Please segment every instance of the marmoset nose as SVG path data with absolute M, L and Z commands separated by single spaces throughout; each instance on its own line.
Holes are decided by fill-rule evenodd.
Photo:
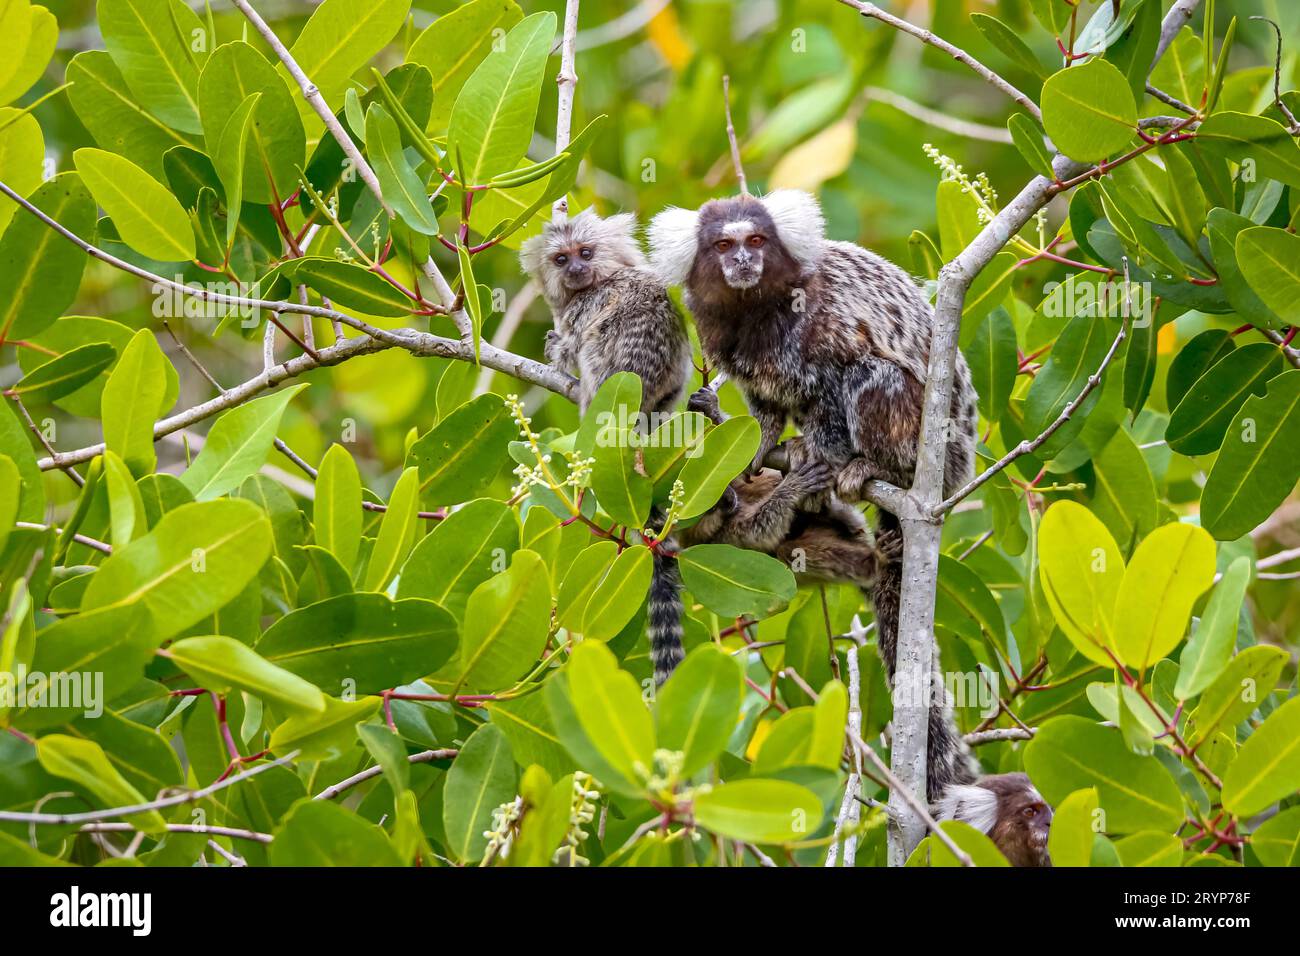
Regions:
M 589 269 L 588 265 L 580 260 L 572 260 L 568 265 L 566 270 L 567 275 L 572 278 L 579 278 L 584 276 L 588 273 Z

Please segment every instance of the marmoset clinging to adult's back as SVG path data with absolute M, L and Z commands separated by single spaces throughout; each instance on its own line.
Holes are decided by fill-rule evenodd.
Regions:
M 680 400 L 692 369 L 690 345 L 683 319 L 667 293 L 664 283 L 650 269 L 634 237 L 635 219 L 630 213 L 602 219 L 589 209 L 566 221 L 547 223 L 542 233 L 524 242 L 520 256 L 523 269 L 537 281 L 553 313 L 555 328 L 547 334 L 546 355 L 549 362 L 579 378 L 579 408 L 584 414 L 600 385 L 614 373 L 625 371 L 639 375 L 643 386 L 642 411 L 666 413 Z
M 829 241 L 817 199 L 802 191 L 780 190 L 760 199 L 746 195 L 708 202 L 698 210 L 670 209 L 656 216 L 649 229 L 653 264 L 665 284 L 683 284 L 707 360 L 737 383 L 763 432 L 753 467 L 760 466 L 790 420 L 803 432 L 790 455 L 794 464 L 810 458 L 829 463 L 838 475 L 834 487 L 843 501 L 860 501 L 867 480 L 878 478 L 909 486 L 915 469 L 932 330 L 932 310 L 918 286 L 905 272 L 875 254 L 852 243 Z M 936 799 L 949 784 L 969 782 L 974 776 L 971 758 L 946 716 L 947 704 L 936 652 L 932 682 L 937 699 L 931 708 L 928 792 Z M 958 356 L 947 436 L 945 487 L 950 493 L 972 474 L 977 420 L 974 393 L 965 361 Z M 892 685 L 895 670 L 901 563 L 892 561 L 882 568 L 872 592 L 880 652 Z M 877 545 L 886 551 L 896 551 L 902 528 L 895 517 L 882 510 L 877 524 Z

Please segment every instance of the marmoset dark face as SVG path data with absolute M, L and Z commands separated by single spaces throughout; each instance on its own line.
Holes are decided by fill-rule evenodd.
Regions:
M 1024 774 L 1008 774 L 1001 777 L 986 778 L 984 785 L 998 795 L 997 821 L 988 834 L 1015 866 L 1049 866 L 1048 841 L 1053 812 Z
M 784 245 L 770 215 L 761 201 L 745 196 L 709 202 L 699 211 L 697 275 L 712 276 L 734 290 L 747 290 L 759 285 L 789 284 L 798 278 L 799 267 Z

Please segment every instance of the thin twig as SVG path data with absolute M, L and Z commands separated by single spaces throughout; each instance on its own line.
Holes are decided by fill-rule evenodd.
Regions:
M 1036 732 L 1036 728 L 1029 728 L 1015 727 L 1013 728 L 1000 728 L 981 731 L 974 731 L 965 735 L 963 739 L 968 746 L 974 747 L 993 742 L 1008 741 L 1018 741 L 1032 739 Z
M 382 766 L 374 765 L 323 790 L 314 797 L 315 800 L 330 800 L 342 793 L 382 773 Z M 408 756 L 408 761 L 412 764 L 428 762 L 433 760 L 453 758 L 460 752 L 456 749 L 439 749 L 419 752 Z
M 83 545 L 106 555 L 112 555 L 112 547 L 107 543 L 78 533 L 73 535 L 73 540 Z M 14 527 L 40 531 L 47 531 L 53 529 L 57 533 L 62 534 L 64 529 L 53 526 L 23 521 L 16 521 Z
M 273 839 L 271 834 L 240 828 L 194 824 L 169 823 L 164 825 L 168 832 L 203 834 L 247 840 L 269 845 Z M 134 824 L 126 822 L 100 822 L 86 824 L 79 828 L 79 832 L 90 833 L 130 832 L 138 830 Z
M 284 756 L 221 780 L 204 788 L 133 805 L 69 814 L 57 814 L 11 811 L 0 811 L 0 821 L 58 825 L 92 823 L 130 815 L 194 803 L 230 786 L 279 766 L 288 764 L 299 755 L 300 750 L 294 750 Z
M 726 132 L 728 139 L 734 171 L 742 194 L 749 195 L 747 181 L 741 159 L 736 133 L 732 118 L 729 88 L 730 84 L 729 75 L 724 74 L 722 78 L 726 124 Z
M 557 91 L 556 153 L 564 151 L 570 143 L 571 128 L 575 88 L 578 81 L 575 66 L 575 48 L 580 0 L 566 0 L 565 14 L 561 44 L 561 67 L 556 79 Z M 568 200 L 566 194 L 555 200 L 552 207 L 552 216 L 555 221 L 564 221 L 568 214 Z
M 1031 98 L 1022 92 L 994 71 L 966 52 L 928 30 L 881 10 L 876 4 L 859 0 L 838 0 L 843 4 L 857 10 L 862 16 L 875 19 L 890 26 L 942 51 L 969 68 L 988 83 L 1009 97 L 1018 104 L 1041 125 L 1042 119 L 1041 111 Z
M 1087 398 L 1099 385 L 1103 375 L 1127 335 L 1127 326 L 1123 324 L 1098 368 L 1087 380 L 1077 396 L 1066 405 L 1058 417 L 1033 439 L 1023 440 L 998 460 L 935 507 L 931 512 L 936 516 L 946 513 L 962 500 L 1022 456 L 1033 452 L 1043 444 L 1069 420 Z

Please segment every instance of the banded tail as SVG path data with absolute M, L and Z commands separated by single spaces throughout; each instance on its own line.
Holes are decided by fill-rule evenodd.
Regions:
M 682 620 L 684 608 L 681 596 L 682 585 L 676 557 L 665 550 L 671 545 L 665 545 L 665 549 L 654 553 L 651 583 L 648 596 L 648 621 L 647 630 L 656 686 L 661 686 L 683 658 L 682 638 L 683 634 Z

